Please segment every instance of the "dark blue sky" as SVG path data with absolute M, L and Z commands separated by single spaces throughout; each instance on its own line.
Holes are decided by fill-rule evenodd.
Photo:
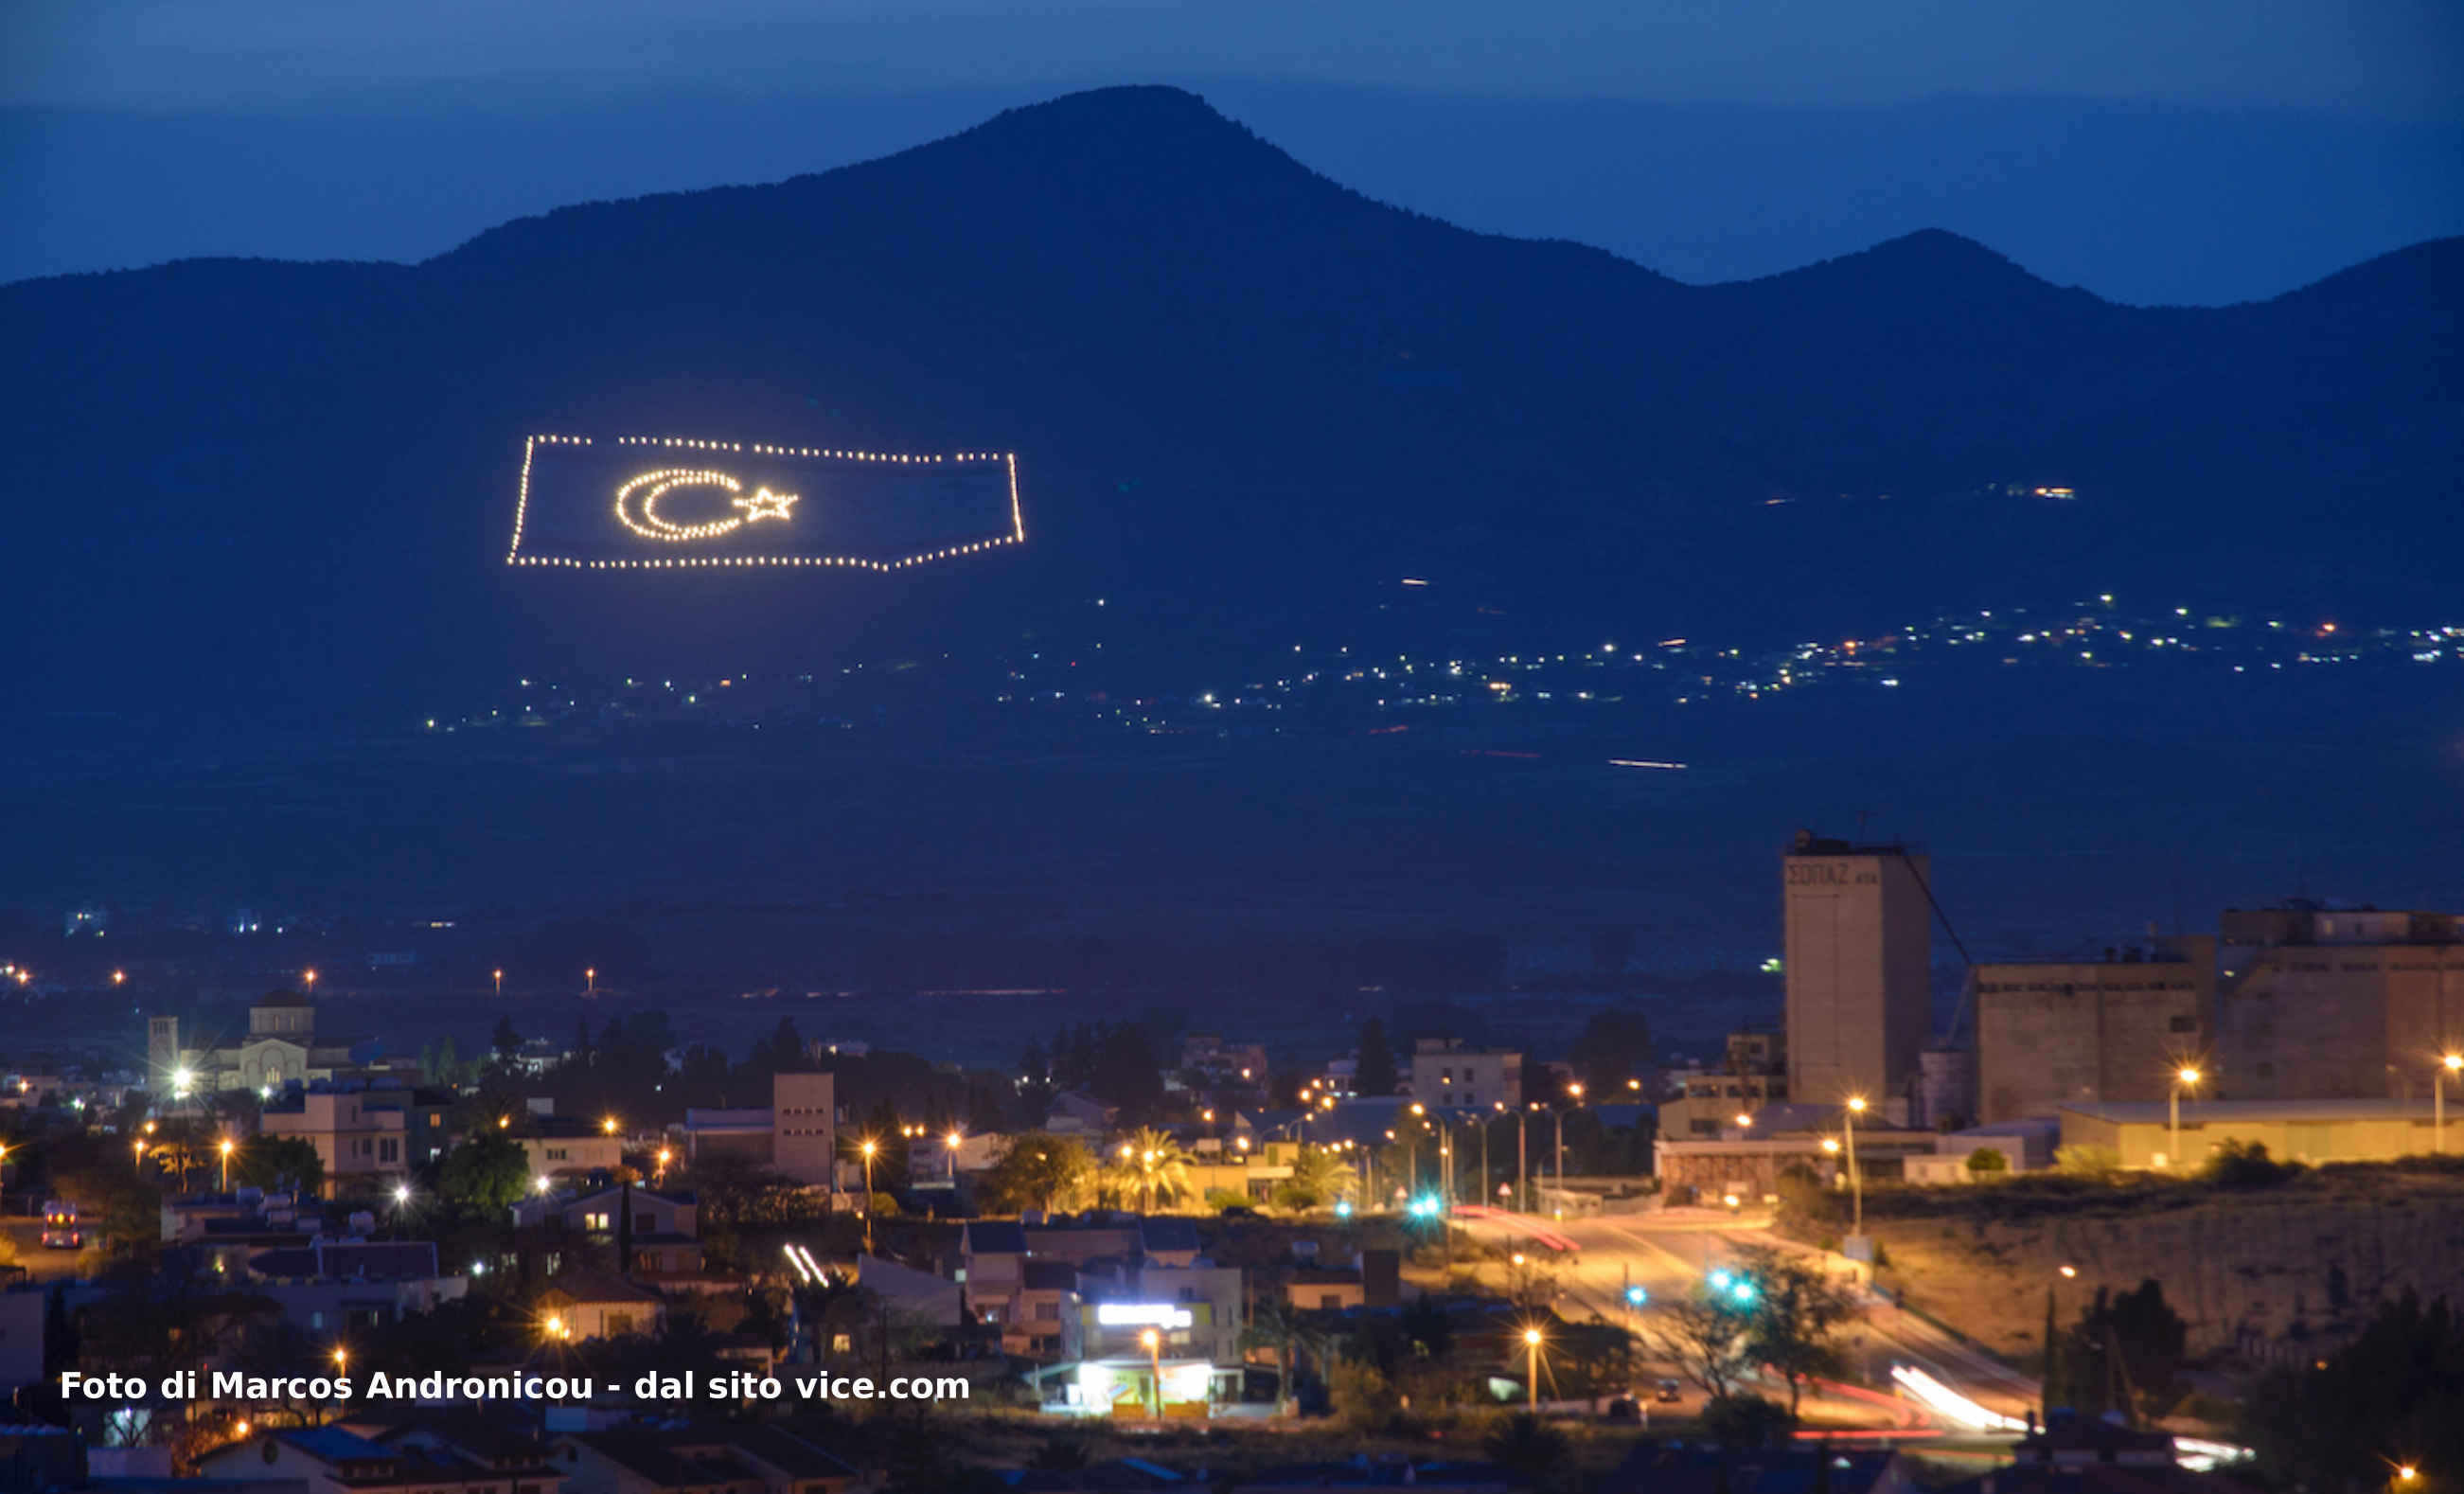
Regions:
M 2375 253 L 2464 228 L 2464 9 L 2441 3 L 2236 0 L 2028 5 L 1979 0 L 1463 3 L 1459 0 L 779 0 L 698 5 L 440 0 L 415 7 L 340 7 L 321 0 L 140 0 L 104 9 L 77 0 L 20 0 L 0 16 L 0 278 L 135 265 L 192 254 L 423 258 L 505 218 L 583 199 L 774 179 L 876 155 L 968 125 L 1001 107 L 1111 81 L 1178 81 L 1348 186 L 1479 229 L 1592 241 L 1689 281 L 1764 275 L 1929 225 L 1983 239 L 2041 275 L 2124 300 L 2217 302 L 2274 294 Z

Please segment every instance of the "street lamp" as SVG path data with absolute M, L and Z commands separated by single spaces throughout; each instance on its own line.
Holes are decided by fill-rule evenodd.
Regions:
M 1140 1334 L 1140 1343 L 1150 1351 L 1153 1382 L 1153 1402 L 1155 1417 L 1160 1419 L 1162 1416 L 1162 1391 L 1160 1373 L 1160 1349 L 1163 1335 L 1155 1328 L 1148 1328 Z
M 595 966 L 585 969 L 586 988 L 586 996 L 595 997 Z
M 1536 1412 L 1538 1380 L 1537 1363 L 1539 1351 L 1543 1336 L 1538 1328 L 1528 1328 L 1523 1334 L 1527 1349 L 1527 1405 Z
M 870 1224 L 870 1173 L 872 1162 L 878 1151 L 878 1142 L 868 1137 L 861 1144 L 865 1192 L 862 1212 L 866 1226 L 866 1244 L 869 1253 L 872 1246 L 872 1234 Z
M 219 1148 L 221 1158 L 221 1187 L 223 1192 L 228 1193 L 230 1189 L 229 1170 L 235 1144 L 227 1137 L 220 1141 Z
M 1843 1132 L 1852 1191 L 1852 1235 L 1861 1237 L 1861 1175 L 1858 1165 L 1854 1140 L 1854 1119 L 1867 1109 L 1867 1102 L 1862 1096 L 1852 1096 L 1846 1101 Z
M 2169 1110 L 2168 1143 L 2170 1150 L 2168 1161 L 2173 1171 L 2181 1171 L 2180 1113 L 2181 1098 L 2185 1088 L 2193 1088 L 2202 1082 L 2203 1074 L 2197 1067 L 2185 1066 L 2177 1070 L 2169 1093 Z
M 2433 1154 L 2444 1154 L 2444 1094 L 2447 1078 L 2450 1074 L 2464 1073 L 2464 1054 L 2450 1052 L 2442 1057 L 2439 1067 L 2433 1071 Z
M 495 989 L 495 993 L 497 997 L 501 997 L 504 972 L 500 969 L 495 969 L 493 975 Z
M 662 1147 L 656 1153 L 656 1171 L 654 1176 L 654 1183 L 663 1184 L 665 1169 L 671 1159 L 671 1150 Z

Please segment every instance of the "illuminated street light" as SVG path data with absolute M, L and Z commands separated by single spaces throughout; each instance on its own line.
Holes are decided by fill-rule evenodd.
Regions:
M 2172 1171 L 2181 1171 L 2180 1105 L 2184 1088 L 2195 1088 L 2204 1077 L 2198 1067 L 2186 1066 L 2177 1070 L 2169 1093 L 2168 1161 Z
M 1854 1136 L 1854 1119 L 1867 1109 L 1867 1102 L 1862 1096 L 1852 1096 L 1846 1099 L 1843 1131 L 1852 1192 L 1852 1235 L 1861 1237 L 1861 1176 L 1857 1160 Z
M 1527 1350 L 1527 1405 L 1536 1412 L 1538 1381 L 1538 1355 L 1543 1337 L 1539 1328 L 1527 1328 L 1523 1335 Z
M 1162 1391 L 1160 1366 L 1160 1350 L 1163 1335 L 1156 1329 L 1148 1328 L 1140 1335 L 1140 1343 L 1150 1351 L 1154 1387 L 1154 1402 L 1155 1414 L 1159 1419 L 1162 1415 Z
M 504 973 L 501 969 L 493 970 L 493 976 L 495 995 L 501 998 Z
M 595 997 L 595 967 L 585 969 L 586 986 L 586 995 Z
M 222 1172 L 222 1191 L 226 1193 L 230 1192 L 230 1180 L 229 1172 L 231 1159 L 235 1147 L 234 1141 L 225 1137 L 219 1144 Z
M 2442 1057 L 2439 1067 L 2433 1071 L 2432 1081 L 2433 1094 L 2433 1154 L 2444 1154 L 2445 1143 L 2444 1097 L 2447 1080 L 2451 1074 L 2464 1073 L 2464 1053 L 2449 1052 Z

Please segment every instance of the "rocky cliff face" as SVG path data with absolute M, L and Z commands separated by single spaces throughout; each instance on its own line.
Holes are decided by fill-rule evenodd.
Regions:
M 2256 1193 L 2157 1194 L 2023 1217 L 1995 1217 L 1981 1200 L 1974 1211 L 1877 1221 L 1872 1226 L 1892 1265 L 1885 1278 L 1904 1287 L 1910 1301 L 1995 1351 L 2021 1356 L 2040 1346 L 2048 1285 L 2057 1290 L 2058 1315 L 2070 1322 L 2099 1285 L 2128 1289 L 2152 1277 L 2188 1323 L 2192 1353 L 2232 1346 L 2244 1329 L 2274 1337 L 2338 1330 L 2407 1292 L 2464 1302 L 2464 1175 L 2383 1175 L 2360 1182 L 2324 1175 Z M 2060 1277 L 2064 1263 L 2077 1267 L 2077 1278 Z

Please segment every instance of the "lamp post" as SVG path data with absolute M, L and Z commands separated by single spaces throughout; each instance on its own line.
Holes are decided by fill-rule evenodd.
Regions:
M 878 1151 L 878 1141 L 867 1137 L 861 1146 L 865 1193 L 863 1202 L 862 1213 L 866 1225 L 866 1240 L 868 1252 L 871 1249 L 872 1240 L 869 1210 L 871 1188 L 869 1179 L 872 1161 Z
M 1153 1404 L 1155 1416 L 1160 1420 L 1162 1414 L 1162 1390 L 1160 1373 L 1160 1349 L 1163 1335 L 1155 1328 L 1148 1328 L 1140 1335 L 1141 1344 L 1150 1351 L 1153 1388 Z
M 585 969 L 586 990 L 586 996 L 595 998 L 595 967 L 590 967 Z
M 2176 1071 L 2169 1094 L 2168 1145 L 2170 1149 L 2167 1160 L 2171 1170 L 2178 1173 L 2181 1169 L 2180 1113 L 2182 1094 L 2185 1088 L 2193 1088 L 2202 1081 L 2203 1075 L 2197 1067 L 2185 1066 Z
M 2448 1075 L 2464 1072 L 2464 1054 L 2451 1052 L 2443 1056 L 2440 1066 L 2433 1073 L 2433 1154 L 2444 1154 L 2445 1149 L 2444 1091 Z
M 1529 1212 L 1530 1205 L 1528 1171 L 1528 1108 L 1517 1110 L 1518 1131 L 1517 1178 L 1517 1208 L 1523 1212 Z
M 1852 1235 L 1861 1236 L 1861 1177 L 1857 1159 L 1854 1138 L 1854 1119 L 1865 1110 L 1868 1102 L 1861 1096 L 1852 1096 L 1846 1101 L 1844 1122 L 1845 1148 L 1852 1191 Z
M 227 1137 L 220 1141 L 219 1148 L 221 1158 L 221 1192 L 230 1193 L 230 1178 L 229 1174 L 231 1159 L 234 1150 L 234 1143 Z
M 493 971 L 493 976 L 495 991 L 495 995 L 500 998 L 502 993 L 502 983 L 504 973 L 500 968 Z
M 1527 1348 L 1527 1405 L 1536 1414 L 1538 1382 L 1537 1364 L 1539 1349 L 1543 1335 L 1537 1328 L 1529 1328 L 1525 1330 L 1524 1337 Z
M 959 1163 L 959 1155 L 964 1138 L 962 1132 L 954 1130 L 944 1137 L 948 1157 L 948 1163 L 951 1181 L 955 1185 Z

